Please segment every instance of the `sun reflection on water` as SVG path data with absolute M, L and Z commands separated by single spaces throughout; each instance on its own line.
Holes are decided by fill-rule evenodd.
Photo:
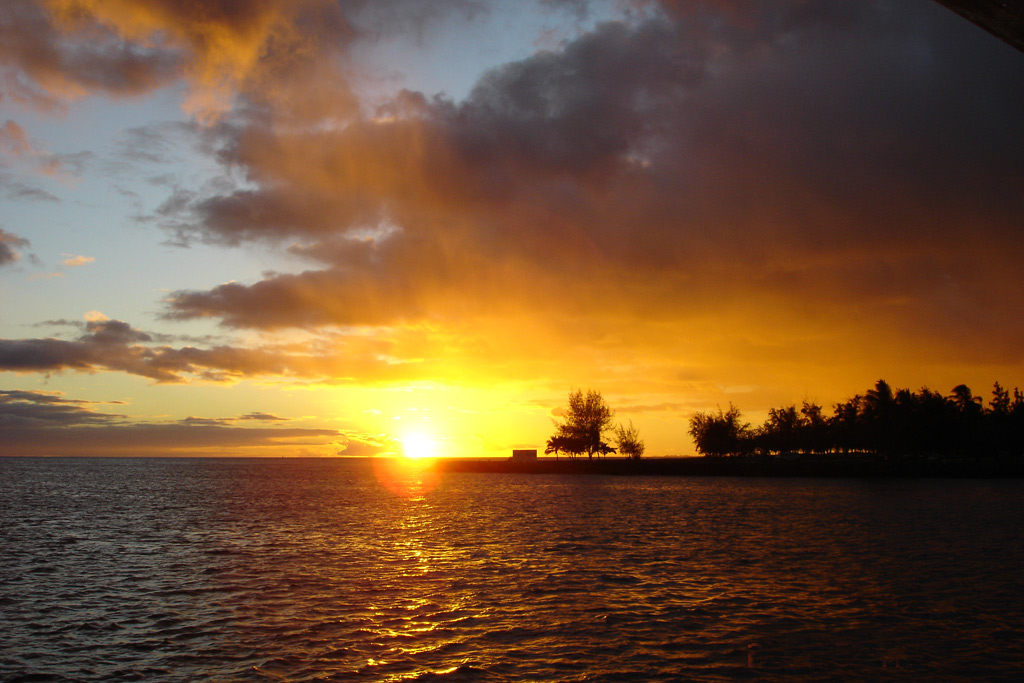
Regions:
M 389 491 L 397 496 L 412 501 L 422 501 L 427 494 L 437 486 L 439 478 L 432 459 L 420 458 L 396 458 L 386 459 L 382 458 L 374 460 L 373 467 L 377 481 Z
M 467 636 L 452 627 L 460 619 L 480 617 L 463 596 L 450 594 L 453 580 L 462 573 L 453 571 L 462 555 L 454 551 L 443 532 L 444 523 L 428 494 L 437 484 L 437 476 L 433 469 L 422 463 L 410 464 L 405 458 L 376 464 L 377 477 L 383 486 L 400 498 L 390 508 L 384 532 L 385 540 L 382 565 L 388 570 L 376 580 L 376 588 L 387 600 L 374 600 L 368 607 L 375 639 L 383 646 L 365 659 L 360 671 L 384 682 L 421 680 L 426 676 L 447 676 L 469 665 L 465 658 L 454 662 L 441 660 L 439 669 L 429 665 L 410 670 L 411 663 L 432 661 L 463 642 Z

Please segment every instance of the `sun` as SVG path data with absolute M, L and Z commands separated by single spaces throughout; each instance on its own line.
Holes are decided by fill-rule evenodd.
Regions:
M 402 449 L 405 457 L 415 459 L 429 458 L 434 456 L 436 448 L 436 442 L 425 434 L 416 432 L 405 435 L 402 439 Z

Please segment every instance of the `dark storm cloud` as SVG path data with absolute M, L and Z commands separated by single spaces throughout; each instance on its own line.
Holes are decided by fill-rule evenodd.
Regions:
M 443 106 L 436 115 L 467 161 L 473 165 L 486 166 L 510 163 L 578 177 L 602 165 L 619 165 L 629 153 L 639 154 L 665 124 L 668 113 L 678 111 L 684 93 L 693 88 L 703 75 L 707 57 L 706 46 L 682 42 L 676 28 L 664 21 L 650 21 L 634 28 L 618 23 L 605 24 L 569 44 L 560 53 L 542 52 L 532 58 L 504 66 L 485 74 L 462 105 Z
M 667 130 L 685 91 L 699 80 L 704 67 L 703 46 L 683 46 L 673 26 L 664 21 L 650 21 L 636 27 L 610 23 L 570 44 L 562 53 L 547 53 L 486 73 L 465 103 L 458 104 L 407 92 L 380 113 L 391 122 L 359 121 L 337 131 L 283 132 L 264 122 L 219 128 L 219 159 L 227 166 L 244 168 L 261 187 L 203 198 L 175 196 L 160 210 L 166 215 L 189 212 L 188 218 L 208 239 L 234 244 L 247 239 L 331 233 L 377 224 L 393 210 L 404 219 L 420 210 L 454 211 L 481 222 L 491 217 L 479 213 L 503 211 L 509 202 L 562 201 L 568 194 L 588 191 L 589 183 L 623 171 Z M 546 189 L 553 181 L 567 187 Z
M 958 324 L 957 300 L 978 311 L 1017 307 L 1024 280 L 1012 264 L 1024 258 L 1019 232 L 1024 174 L 1024 61 L 1015 53 L 934 4 L 828 2 L 730 3 L 665 3 L 665 14 L 636 24 L 605 24 L 565 46 L 488 72 L 463 103 L 405 92 L 376 117 L 338 130 L 282 130 L 256 120 L 220 129 L 220 161 L 245 171 L 256 186 L 225 194 L 183 199 L 174 209 L 195 236 L 221 242 L 303 239 L 298 251 L 328 265 L 325 269 L 176 294 L 169 299 L 171 317 L 213 317 L 238 327 L 386 324 L 459 310 L 463 316 L 513 303 L 542 315 L 593 304 L 622 316 L 687 316 L 727 310 L 754 325 L 776 326 L 767 312 L 803 311 L 804 319 L 826 327 L 829 318 L 939 338 Z M 1019 330 L 1014 317 L 983 316 L 970 342 Z M 399 226 L 387 239 L 359 240 L 361 230 L 386 224 Z
M 464 102 L 408 91 L 367 117 L 348 86 L 349 45 L 390 31 L 409 32 L 454 10 L 471 17 L 487 3 L 210 2 L 199 5 L 162 0 L 133 15 L 119 3 L 20 0 L 1 9 L 3 32 L 39 28 L 38 49 L 19 38 L 0 43 L 0 59 L 23 87 L 59 100 L 92 90 L 130 94 L 182 77 L 190 89 L 185 107 L 207 126 L 192 132 L 230 180 L 198 190 L 175 187 L 155 218 L 183 245 L 195 240 L 234 245 L 259 240 L 309 258 L 318 269 L 171 295 L 168 318 L 213 318 L 229 326 L 252 328 L 428 325 L 464 330 L 470 321 L 517 311 L 578 330 L 631 329 L 649 321 L 745 330 L 736 352 L 802 356 L 804 340 L 850 336 L 877 347 L 940 348 L 946 357 L 968 347 L 983 360 L 1015 358 L 1024 286 L 1019 216 L 1024 215 L 1024 62 L 1020 54 L 931 2 L 787 0 L 772 2 L 635 0 L 627 21 L 603 24 L 560 47 L 484 73 Z M 174 382 L 189 374 L 220 380 L 254 371 L 312 376 L 326 361 L 273 351 L 159 346 L 152 340 L 99 337 L 90 332 L 75 341 L 37 339 L 0 341 L 0 358 L 7 369 L 115 369 Z M 365 349 L 367 362 L 329 367 L 336 378 L 381 372 L 393 353 Z M 78 49 L 96 52 L 79 67 L 66 61 Z M 119 42 L 128 50 L 119 59 L 106 49 Z

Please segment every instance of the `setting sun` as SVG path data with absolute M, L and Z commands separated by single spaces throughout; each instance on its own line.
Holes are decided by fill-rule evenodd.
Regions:
M 421 433 L 407 434 L 402 440 L 403 451 L 404 457 L 415 459 L 429 458 L 435 456 L 436 443 L 433 439 Z

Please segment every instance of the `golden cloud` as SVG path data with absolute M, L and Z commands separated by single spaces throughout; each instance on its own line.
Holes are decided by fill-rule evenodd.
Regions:
M 273 331 L 296 328 L 331 338 L 332 349 L 304 354 L 281 348 L 170 348 L 135 338 L 102 345 L 94 329 L 76 340 L 5 340 L 9 369 L 117 369 L 168 382 L 192 376 L 223 380 L 255 374 L 362 381 L 439 376 L 570 378 L 594 368 L 614 387 L 641 375 L 653 390 L 682 384 L 708 392 L 712 367 L 726 387 L 798 382 L 829 367 L 832 377 L 872 363 L 951 365 L 970 348 L 978 364 L 1018 366 L 1023 284 L 1021 240 L 1024 90 L 1018 55 L 966 35 L 949 40 L 956 18 L 922 7 L 881 7 L 874 3 L 664 2 L 637 21 L 605 23 L 560 47 L 490 70 L 462 102 L 405 91 L 372 115 L 362 113 L 345 77 L 357 25 L 339 4 L 323 2 L 204 3 L 53 0 L 42 6 L 18 1 L 9 9 L 0 60 L 17 65 L 44 94 L 137 93 L 183 78 L 191 87 L 185 107 L 210 126 L 200 133 L 224 169 L 246 183 L 176 195 L 161 210 L 180 238 L 238 245 L 257 240 L 310 260 L 310 270 L 174 294 L 166 301 L 169 319 L 213 319 L 229 327 Z M 37 46 L 17 38 L 11 26 L 37 28 Z

